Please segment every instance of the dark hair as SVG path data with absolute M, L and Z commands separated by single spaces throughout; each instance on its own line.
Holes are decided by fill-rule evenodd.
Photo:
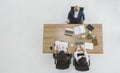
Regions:
M 87 63 L 86 59 L 87 58 L 83 57 L 79 59 L 78 62 L 79 65 L 86 65 Z
M 58 63 L 61 63 L 62 64 L 67 62 L 68 60 L 67 61 L 67 56 L 64 51 L 60 51 L 58 54 L 57 59 Z
M 59 54 L 64 54 L 65 52 L 64 51 L 60 51 Z

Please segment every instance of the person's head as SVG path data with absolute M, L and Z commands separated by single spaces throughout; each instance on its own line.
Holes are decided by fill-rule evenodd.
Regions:
M 60 51 L 59 54 L 60 55 L 62 55 L 66 53 L 64 51 Z
M 82 57 L 82 58 L 78 60 L 78 64 L 83 65 L 87 64 L 86 57 Z
M 74 6 L 74 11 L 77 12 L 79 11 L 79 7 L 77 6 L 78 5 Z

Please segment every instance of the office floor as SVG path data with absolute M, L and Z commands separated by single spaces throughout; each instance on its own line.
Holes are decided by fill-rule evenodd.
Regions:
M 59 24 L 65 23 L 66 17 L 67 19 L 67 14 L 70 9 L 70 6 L 75 5 L 80 5 L 84 7 L 85 7 L 86 20 L 85 23 L 92 23 L 90 24 L 98 23 L 103 24 L 103 42 L 104 54 L 92 54 L 90 55 L 91 59 L 91 63 L 90 70 L 84 73 L 118 73 L 120 72 L 119 67 L 120 61 L 119 54 L 120 56 L 119 50 L 120 52 L 120 32 L 119 34 L 120 28 L 120 20 L 119 22 L 120 16 L 120 7 L 119 9 L 120 1 L 118 0 L 114 1 L 114 0 L 67 0 L 53 0 L 51 1 L 45 0 L 2 0 L 0 2 L 0 54 L 0 73 L 79 73 L 81 72 L 75 70 L 72 64 L 71 65 L 69 69 L 65 70 L 59 70 L 55 69 L 55 67 L 54 62 L 52 58 L 52 54 L 44 54 L 42 53 L 43 35 L 43 24 L 50 23 L 61 23 Z

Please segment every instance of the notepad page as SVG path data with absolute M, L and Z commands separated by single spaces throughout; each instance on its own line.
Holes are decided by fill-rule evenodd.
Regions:
M 85 42 L 85 49 L 88 49 L 92 50 L 93 48 L 93 43 L 89 43 Z
M 60 50 L 67 51 L 68 46 L 68 42 L 59 41 L 55 41 L 55 50 L 62 51 Z
M 84 33 L 86 32 L 85 27 L 84 25 L 79 25 L 81 26 L 74 27 L 74 31 L 75 35 L 79 34 Z
M 74 27 L 74 31 L 75 35 L 82 33 L 81 32 L 80 27 Z

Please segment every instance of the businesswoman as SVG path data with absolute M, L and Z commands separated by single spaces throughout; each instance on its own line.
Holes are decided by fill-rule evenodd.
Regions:
M 88 54 L 87 53 L 86 49 L 82 47 L 84 46 L 80 45 L 76 45 L 76 49 L 74 53 L 74 57 L 73 64 L 74 65 L 76 70 L 81 71 L 88 71 L 89 69 L 90 63 L 90 59 Z
M 86 63 L 87 61 L 88 63 L 89 59 L 86 49 L 81 46 L 83 45 L 77 45 L 75 49 L 74 56 L 75 60 L 79 63 L 79 60 L 82 58 L 86 58 Z M 85 61 L 83 62 L 84 64 L 85 62 Z
M 80 7 L 76 6 L 75 5 L 73 10 L 72 8 L 68 15 L 67 23 L 70 24 L 83 24 L 84 23 L 85 17 L 83 12 Z

